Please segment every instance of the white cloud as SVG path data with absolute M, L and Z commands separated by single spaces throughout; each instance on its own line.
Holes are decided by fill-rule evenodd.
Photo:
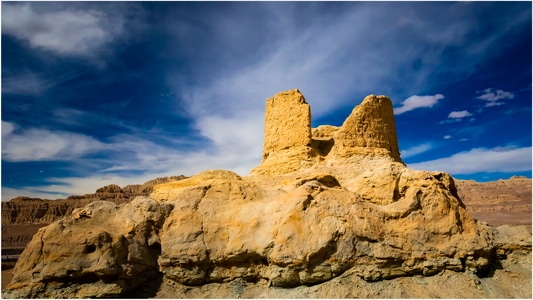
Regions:
M 432 107 L 440 100 L 445 97 L 441 94 L 432 95 L 422 96 L 414 95 L 408 98 L 402 102 L 400 107 L 394 108 L 394 114 L 397 115 L 419 108 L 428 108 Z
M 443 138 L 447 140 L 447 139 L 451 139 L 453 137 L 450 135 L 445 135 Z
M 532 170 L 532 147 L 517 148 L 507 147 L 497 147 L 492 149 L 482 148 L 475 148 L 468 151 L 458 153 L 448 157 L 419 163 L 409 164 L 408 166 L 414 169 L 436 171 L 443 171 L 453 175 L 460 174 L 471 174 L 481 172 L 519 172 Z
M 206 116 L 198 120 L 196 124 L 201 134 L 211 139 L 214 143 L 214 150 L 212 162 L 214 168 L 225 168 L 236 172 L 242 175 L 247 175 L 252 168 L 260 164 L 262 155 L 264 118 L 263 113 L 259 114 L 250 113 L 249 115 L 239 116 L 232 118 L 224 118 L 217 116 Z
M 12 134 L 15 129 L 16 129 L 16 125 L 12 123 L 4 121 L 2 121 L 2 140 Z
M 343 105 L 356 104 L 368 94 L 386 94 L 394 101 L 432 87 L 434 75 L 449 74 L 446 78 L 455 78 L 473 72 L 473 66 L 479 62 L 504 33 L 500 27 L 485 41 L 471 42 L 468 37 L 478 27 L 476 18 L 465 18 L 471 11 L 453 4 L 438 8 L 434 7 L 422 9 L 413 3 L 404 3 L 391 6 L 380 3 L 344 3 L 334 6 L 317 3 L 306 5 L 299 3 L 268 3 L 251 6 L 243 6 L 238 11 L 230 9 L 192 21 L 186 16 L 167 22 L 175 39 L 174 44 L 194 65 L 192 74 L 183 74 L 183 70 L 177 70 L 168 79 L 169 83 L 188 105 L 191 114 L 196 115 L 217 113 L 230 118 L 231 111 L 263 106 L 263 100 L 282 90 L 298 88 L 304 93 L 313 110 L 313 117 L 319 117 Z M 435 103 L 424 103 L 424 99 L 412 99 L 412 106 L 408 101 L 404 107 L 395 109 L 398 114 L 420 107 L 430 107 Z M 448 55 L 443 55 L 449 46 L 463 48 L 459 55 L 454 57 L 453 69 L 447 66 Z M 204 38 L 196 38 L 204 35 L 213 36 L 213 40 L 207 45 Z M 415 64 L 423 66 L 415 71 L 404 69 Z M 390 21 L 375 26 L 375 19 Z M 398 88 L 398 81 L 407 83 Z M 525 13 L 519 20 L 529 17 Z M 461 16 L 455 17 L 457 12 L 461 12 Z
M 464 111 L 453 111 L 449 113 L 448 118 L 452 118 L 459 119 L 466 117 L 472 116 L 472 114 L 466 110 L 462 110 Z
M 510 99 L 514 99 L 514 94 L 510 92 L 504 91 L 500 89 L 497 90 L 493 92 L 492 89 L 493 88 L 489 88 L 484 90 L 482 95 L 478 96 L 477 99 L 479 99 L 487 101 L 485 105 L 485 107 L 499 106 L 505 104 L 505 102 L 498 102 L 498 100 Z
M 106 12 L 93 9 L 71 9 L 65 8 L 49 11 L 36 9 L 33 3 L 18 4 L 4 3 L 2 7 L 2 33 L 11 35 L 28 42 L 31 47 L 47 50 L 62 55 L 91 56 L 104 45 L 112 41 L 115 35 L 123 30 L 123 19 L 115 17 L 111 20 Z
M 453 119 L 448 118 L 448 119 L 443 120 L 437 123 L 440 124 L 450 124 L 454 123 L 461 122 L 461 119 L 459 118 L 451 118 Z
M 487 103 L 486 102 L 485 107 L 487 107 L 500 106 L 506 104 L 503 102 L 492 101 Z
M 401 156 L 403 159 L 417 155 L 425 152 L 433 148 L 433 145 L 430 143 L 423 143 L 425 144 L 418 145 L 405 150 L 400 151 Z
M 3 121 L 1 126 L 7 128 L 7 131 L 2 130 L 2 159 L 10 162 L 33 161 L 62 160 L 70 160 L 101 149 L 105 145 L 91 137 L 85 135 L 61 131 L 52 131 L 45 129 L 33 128 L 14 131 L 17 126 L 15 124 Z
M 67 161 L 84 171 L 84 164 L 90 164 L 96 175 L 84 174 L 84 180 L 95 181 L 95 187 L 102 176 L 112 176 L 114 181 L 118 178 L 126 183 L 137 183 L 158 177 L 178 174 L 192 175 L 207 169 L 228 169 L 243 175 L 247 175 L 251 168 L 259 164 L 261 159 L 262 139 L 262 121 L 259 128 L 255 128 L 256 123 L 253 115 L 246 121 L 226 120 L 215 117 L 202 119 L 198 124 L 201 131 L 214 141 L 214 145 L 203 145 L 205 149 L 199 148 L 200 144 L 189 138 L 172 137 L 166 142 L 157 143 L 144 137 L 142 133 L 130 134 L 121 134 L 110 137 L 105 144 L 89 136 L 63 131 L 55 131 L 39 128 L 22 129 L 14 123 L 2 121 L 2 159 L 11 162 L 38 161 Z M 60 182 L 64 180 L 64 184 L 43 187 L 20 189 L 26 193 L 40 193 L 43 197 L 47 196 L 45 192 L 80 194 L 93 192 L 93 186 L 75 183 L 79 180 L 75 178 L 57 179 L 52 182 Z M 83 159 L 86 154 L 94 154 L 99 158 Z M 191 151 L 181 150 L 182 146 L 192 147 Z M 123 174 L 142 174 L 127 176 Z M 101 165 L 106 167 L 98 170 Z M 261 135 L 255 135 L 259 131 Z
M 165 145 L 134 135 L 126 134 L 123 134 L 112 137 L 106 147 L 106 157 L 105 162 L 112 165 L 111 167 L 99 170 L 100 173 L 111 174 L 122 171 L 134 171 L 141 172 L 145 174 L 150 173 L 154 174 L 178 171 L 182 174 L 189 175 L 194 174 L 210 167 L 216 159 L 207 149 L 200 149 L 196 148 L 192 151 L 188 151 L 180 150 L 181 139 L 177 138 L 176 141 L 172 141 Z

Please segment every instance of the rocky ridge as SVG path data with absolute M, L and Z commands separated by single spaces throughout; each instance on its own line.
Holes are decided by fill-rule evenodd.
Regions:
M 2 214 L 2 250 L 11 249 L 23 249 L 40 227 L 45 226 L 62 218 L 66 215 L 71 214 L 74 209 L 85 206 L 94 201 L 109 201 L 118 204 L 129 202 L 138 196 L 148 196 L 152 190 L 153 186 L 164 182 L 180 180 L 187 177 L 180 175 L 153 179 L 142 184 L 128 185 L 123 187 L 113 184 L 102 187 L 90 194 L 69 196 L 65 199 L 52 200 L 26 197 L 18 197 L 6 202 L 2 202 L 1 210 Z
M 473 286 L 462 290 L 473 297 L 501 297 L 509 294 L 513 297 L 531 297 L 531 275 L 508 281 L 524 287 L 511 292 L 501 288 L 479 289 L 498 273 L 496 265 L 515 267 L 508 259 L 531 265 L 531 232 L 525 228 L 521 231 L 490 227 L 472 218 L 459 197 L 453 178 L 446 173 L 411 170 L 402 163 L 398 150 L 391 100 L 384 96 L 367 96 L 341 126 L 310 128 L 310 108 L 298 89 L 278 94 L 267 101 L 263 161 L 244 178 L 230 171 L 208 170 L 186 179 L 156 185 L 148 197 L 138 197 L 130 203 L 118 204 L 105 201 L 94 202 L 39 230 L 27 246 L 15 268 L 13 280 L 3 293 L 5 297 L 115 297 L 134 295 L 168 298 L 185 297 L 378 297 L 413 296 L 410 288 L 416 285 L 415 280 L 429 282 L 440 276 L 461 285 L 469 277 Z M 434 298 L 454 294 L 447 289 Z M 389 288 L 388 292 L 375 292 L 378 286 Z M 355 296 L 353 286 L 363 289 Z
M 178 180 L 186 178 L 184 175 L 159 178 L 148 181 L 142 184 L 128 185 L 122 188 L 114 183 L 100 188 L 91 194 L 69 196 L 65 199 L 59 199 L 53 200 L 25 197 L 16 197 L 7 202 L 2 202 L 2 226 L 17 224 L 30 224 L 50 223 L 55 221 L 67 214 L 71 213 L 73 209 L 84 206 L 94 201 L 109 201 L 119 204 L 128 202 L 137 196 L 146 196 L 150 194 L 153 186 L 165 182 Z

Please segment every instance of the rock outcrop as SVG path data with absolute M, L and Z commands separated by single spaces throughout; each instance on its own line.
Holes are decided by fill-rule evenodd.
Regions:
M 180 175 L 153 179 L 142 184 L 128 185 L 122 188 L 114 183 L 97 189 L 95 193 L 90 194 L 69 196 L 65 199 L 59 199 L 53 200 L 25 197 L 20 197 L 14 198 L 7 202 L 2 202 L 2 226 L 21 224 L 48 224 L 53 222 L 72 212 L 76 208 L 82 207 L 94 201 L 110 201 L 117 204 L 129 202 L 138 196 L 149 196 L 153 186 L 164 182 L 180 180 L 187 177 Z
M 107 201 L 95 201 L 83 208 L 76 209 L 67 217 L 39 230 L 23 253 L 23 258 L 18 261 L 15 267 L 11 289 L 21 288 L 23 298 L 33 294 L 53 298 L 88 297 L 107 297 L 119 295 L 124 292 L 126 286 L 142 284 L 158 273 L 157 258 L 161 250 L 161 246 L 158 236 L 158 231 L 171 209 L 171 205 L 159 203 L 146 197 L 138 197 L 130 203 L 121 206 Z M 28 286 L 29 282 L 34 283 Z
M 267 101 L 263 162 L 247 176 L 242 177 L 230 171 L 208 170 L 186 179 L 155 185 L 149 195 L 121 205 L 103 201 L 95 202 L 40 230 L 23 253 L 15 268 L 13 280 L 3 293 L 5 297 L 126 297 L 131 295 L 168 298 L 185 297 L 322 297 L 415 297 L 410 289 L 419 281 L 438 281 L 436 274 L 463 287 L 467 277 L 473 288 L 464 288 L 470 297 L 507 296 L 499 290 L 480 291 L 481 278 L 490 277 L 507 256 L 530 264 L 531 238 L 528 233 L 490 227 L 472 218 L 459 197 L 453 178 L 446 173 L 411 170 L 400 160 L 390 98 L 370 95 L 352 113 L 341 127 L 326 126 L 310 129 L 310 109 L 298 90 L 279 93 Z M 513 297 L 531 297 L 531 272 L 528 278 L 519 278 L 525 287 L 509 293 Z M 392 288 L 390 293 L 374 293 L 376 287 Z M 456 295 L 447 288 L 444 292 L 429 297 Z M 353 286 L 367 290 L 354 294 Z
M 26 197 L 19 197 L 12 199 L 8 202 L 2 202 L 2 250 L 13 249 L 22 250 L 31 239 L 38 229 L 62 218 L 66 215 L 71 214 L 74 209 L 83 207 L 94 201 L 109 201 L 118 204 L 126 203 L 131 201 L 138 196 L 148 196 L 151 192 L 153 186 L 164 182 L 180 180 L 187 177 L 181 175 L 153 179 L 142 184 L 128 185 L 123 187 L 113 184 L 98 188 L 95 193 L 90 194 L 69 196 L 65 199 L 52 200 Z

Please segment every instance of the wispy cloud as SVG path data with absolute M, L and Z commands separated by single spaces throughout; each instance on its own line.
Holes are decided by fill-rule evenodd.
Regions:
M 460 76 L 470 73 L 475 65 L 503 33 L 498 31 L 481 46 L 478 40 L 474 45 L 467 37 L 477 28 L 476 21 L 470 18 L 456 17 L 454 11 L 464 11 L 462 4 L 459 9 L 453 4 L 439 7 L 450 13 L 437 13 L 438 9 L 411 3 L 399 3 L 392 8 L 382 3 L 341 3 L 337 5 L 290 3 L 263 3 L 253 6 L 242 6 L 239 11 L 226 10 L 222 13 L 213 14 L 203 19 L 185 17 L 168 22 L 174 33 L 175 45 L 196 63 L 193 73 L 184 75 L 181 69 L 171 75 L 168 81 L 187 104 L 192 114 L 224 114 L 228 117 L 236 110 L 255 110 L 268 97 L 279 91 L 298 88 L 307 96 L 315 116 L 321 116 L 340 106 L 359 101 L 369 94 L 387 94 L 394 100 L 431 88 L 433 75 L 448 74 L 444 78 Z M 430 107 L 430 103 L 424 101 L 435 101 L 442 99 L 435 95 L 428 99 L 413 99 L 395 111 L 399 114 L 420 107 Z M 446 61 L 451 57 L 443 55 L 450 46 L 462 48 L 460 55 L 453 57 L 455 68 L 448 68 Z M 396 85 L 401 72 L 403 82 L 408 82 L 401 90 L 390 88 Z M 206 35 L 218 37 L 207 46 L 204 38 L 198 38 Z M 406 65 L 420 65 L 417 71 L 403 69 Z M 390 21 L 375 26 L 375 19 L 386 19 Z M 197 54 L 210 58 L 201 61 L 193 60 Z M 240 57 L 231 64 L 227 64 L 227 58 Z M 257 40 L 257 36 L 265 37 L 264 42 Z M 434 20 L 442 15 L 442 22 Z M 253 51 L 244 51 L 249 48 L 258 49 Z M 445 23 L 451 26 L 436 25 Z
M 118 43 L 123 42 L 142 33 L 145 28 L 144 11 L 139 4 L 122 2 L 102 2 L 98 3 L 84 2 L 65 2 L 61 3 L 47 2 L 26 2 L 20 3 L 13 2 L 9 3 L 2 3 L 2 33 L 16 38 L 23 41 L 29 47 L 36 50 L 34 54 L 44 60 L 51 60 L 50 54 L 60 57 L 69 57 L 91 63 L 96 67 L 103 67 L 110 58 L 114 56 L 112 46 Z
M 102 178 L 112 178 L 112 183 L 123 185 L 143 182 L 158 177 L 183 174 L 189 176 L 207 169 L 228 169 L 243 175 L 247 175 L 251 167 L 258 165 L 261 159 L 262 136 L 256 136 L 247 134 L 256 130 L 249 124 L 226 122 L 222 119 L 215 118 L 201 122 L 207 132 L 217 132 L 216 136 L 210 136 L 216 147 L 200 142 L 190 141 L 191 137 L 185 138 L 178 137 L 170 138 L 164 144 L 161 140 L 157 143 L 147 138 L 142 134 L 119 134 L 111 137 L 104 143 L 90 136 L 63 131 L 56 131 L 40 128 L 23 128 L 11 122 L 2 121 L 2 160 L 10 162 L 53 161 L 68 162 L 72 169 L 80 169 L 76 177 L 72 177 L 67 174 L 64 178 L 48 178 L 49 185 L 34 187 L 22 187 L 15 189 L 3 189 L 3 201 L 21 195 L 48 198 L 59 198 L 69 194 L 83 194 L 92 192 L 100 186 L 111 183 L 102 182 Z M 241 151 L 232 151 L 234 147 L 240 147 Z M 254 149 L 246 147 L 250 144 L 255 144 Z M 87 159 L 88 154 L 92 157 Z
M 400 151 L 401 157 L 404 159 L 410 157 L 416 156 L 417 155 L 428 151 L 432 149 L 433 148 L 433 144 L 431 143 L 425 143 L 420 145 L 419 145 L 409 148 L 405 150 Z
M 1 127 L 2 133 L 2 139 L 3 139 L 11 135 L 11 133 L 15 130 L 16 126 L 15 124 L 9 122 L 3 121 L 2 122 L 2 129 Z
M 453 111 L 449 113 L 448 118 L 456 119 L 460 119 L 466 117 L 468 117 L 474 115 L 472 114 L 466 110 L 462 110 L 464 111 Z
M 2 159 L 9 162 L 50 161 L 68 161 L 74 164 L 79 163 L 79 159 L 90 154 L 99 154 L 100 158 L 91 158 L 91 160 L 97 169 L 99 165 L 114 165 L 113 167 L 101 168 L 101 172 L 132 170 L 138 171 L 163 172 L 173 169 L 173 165 L 187 166 L 183 171 L 192 170 L 191 166 L 204 166 L 212 160 L 208 157 L 213 153 L 197 149 L 200 145 L 196 145 L 192 153 L 180 149 L 183 143 L 191 143 L 186 139 L 176 138 L 164 145 L 142 137 L 142 134 L 119 134 L 111 137 L 104 143 L 90 136 L 66 131 L 60 131 L 41 128 L 23 128 L 11 122 L 2 121 Z
M 444 171 L 453 174 L 471 174 L 481 172 L 512 172 L 529 171 L 532 167 L 532 147 L 517 148 L 513 147 L 496 147 L 491 149 L 483 148 L 475 148 L 468 151 L 458 153 L 451 156 L 434 160 L 419 163 L 409 164 L 409 167 L 414 169 L 436 171 Z
M 107 15 L 103 11 L 70 10 L 66 10 L 46 12 L 36 12 L 31 3 L 20 4 L 3 4 L 2 25 L 3 33 L 15 36 L 28 42 L 32 47 L 39 48 L 60 54 L 69 55 L 86 55 L 97 49 L 112 39 L 112 33 L 108 32 L 103 26 Z M 114 25 L 120 26 L 120 22 Z
M 476 98 L 479 99 L 487 101 L 485 105 L 485 107 L 499 106 L 504 104 L 506 103 L 498 100 L 512 99 L 516 96 L 513 93 L 501 90 L 501 89 L 495 90 L 497 91 L 492 91 L 492 88 L 487 88 L 489 89 L 485 89 L 481 95 Z
M 41 95 L 49 89 L 55 86 L 83 75 L 83 72 L 75 71 L 71 71 L 59 74 L 50 72 L 32 72 L 27 70 L 14 74 L 10 74 L 7 72 L 3 74 L 2 83 L 2 94 L 29 95 Z
M 15 124 L 3 121 L 1 126 L 9 129 L 2 132 L 2 159 L 11 162 L 31 161 L 66 160 L 70 160 L 98 150 L 102 148 L 104 144 L 93 138 L 82 134 L 60 131 L 53 131 L 45 129 L 36 128 L 24 129 L 19 128 Z
M 402 102 L 400 107 L 394 108 L 394 114 L 399 115 L 412 110 L 419 108 L 431 108 L 440 100 L 445 98 L 442 94 L 437 94 L 433 95 L 422 96 L 414 95 L 408 98 Z

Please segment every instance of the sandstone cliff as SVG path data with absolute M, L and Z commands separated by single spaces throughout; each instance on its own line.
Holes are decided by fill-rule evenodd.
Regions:
M 348 297 L 531 297 L 531 272 L 525 276 L 521 264 L 531 265 L 531 232 L 526 229 L 493 228 L 475 220 L 466 210 L 451 176 L 446 173 L 411 170 L 402 163 L 399 155 L 391 101 L 385 96 L 367 96 L 340 127 L 325 126 L 314 129 L 310 127 L 310 110 L 299 90 L 281 93 L 268 100 L 265 121 L 265 146 L 262 163 L 243 178 L 231 171 L 208 170 L 186 179 L 156 185 L 148 196 L 123 204 L 101 201 L 94 202 L 39 230 L 27 246 L 15 268 L 13 280 L 2 294 L 7 297 L 97 297 L 144 296 L 168 298 L 191 297 L 316 297 L 325 298 Z M 434 284 L 441 279 L 460 289 L 423 289 L 419 295 L 412 288 L 420 284 Z M 491 281 L 496 275 L 519 287 L 511 291 Z M 497 272 L 502 265 L 516 277 Z

